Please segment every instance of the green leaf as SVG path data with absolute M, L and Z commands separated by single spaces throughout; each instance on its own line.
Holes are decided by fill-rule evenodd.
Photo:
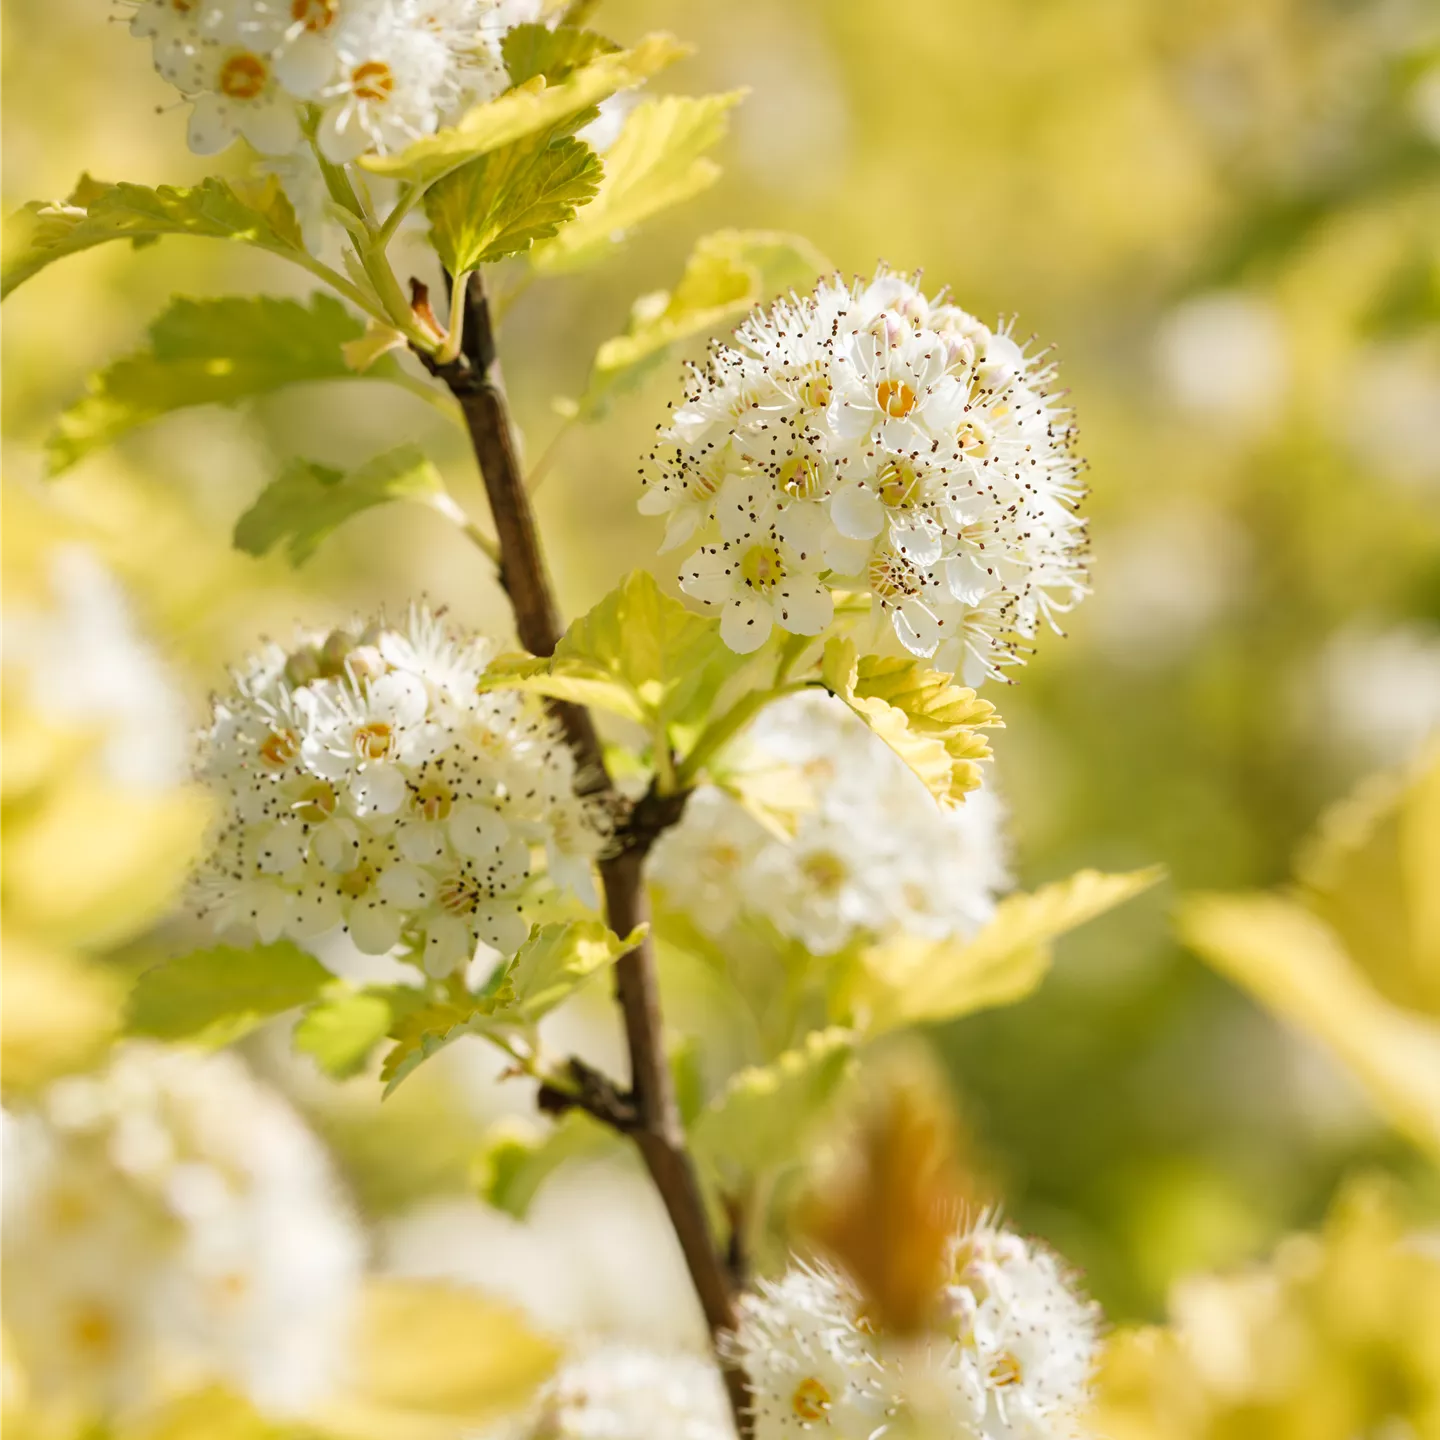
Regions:
M 292 1038 L 295 1050 L 310 1055 L 324 1072 L 336 1080 L 348 1078 L 364 1070 L 375 1048 L 400 1017 L 413 1012 L 423 1004 L 423 992 L 410 986 L 373 987 L 336 994 L 315 1002 L 298 1021 Z
M 551 29 L 542 24 L 529 23 L 515 26 L 506 33 L 501 43 L 501 53 L 512 85 L 519 86 L 541 75 L 549 84 L 554 85 L 599 56 L 617 52 L 619 46 L 595 32 L 564 25 Z
M 315 294 L 308 303 L 267 297 L 202 300 L 176 299 L 149 327 L 149 347 L 109 366 L 89 379 L 86 395 L 63 413 L 46 446 L 51 473 L 60 473 L 94 449 L 112 443 L 135 428 L 177 409 L 208 404 L 232 405 L 298 382 L 350 376 L 342 346 L 362 336 L 365 326 L 331 295 Z
M 490 1130 L 472 1171 L 480 1194 L 490 1205 L 522 1220 L 542 1185 L 556 1170 L 569 1161 L 614 1153 L 624 1143 L 610 1130 L 579 1110 L 572 1110 L 548 1131 L 537 1131 L 533 1125 L 522 1127 L 502 1121 Z
M 127 183 L 106 185 L 84 176 L 65 202 L 32 202 L 7 220 L 3 263 L 0 267 L 0 299 L 54 261 L 109 241 L 128 240 L 140 245 L 170 234 L 238 240 L 283 255 L 305 254 L 303 241 L 295 215 L 274 176 L 257 186 L 236 185 L 212 176 L 194 187 L 149 187 Z
M 605 257 L 635 226 L 660 211 L 693 197 L 717 181 L 721 168 L 702 154 L 722 139 L 728 127 L 728 112 L 748 92 L 738 90 L 704 97 L 668 96 L 641 102 L 627 118 L 622 131 L 605 156 L 605 179 L 586 214 L 533 254 L 534 266 L 545 272 L 579 269 Z
M 857 655 L 853 641 L 836 636 L 826 644 L 821 675 L 827 687 L 842 700 L 913 770 L 943 807 L 961 804 L 966 793 L 982 784 L 980 762 L 990 757 L 989 743 L 978 730 L 1001 725 L 992 703 L 978 698 L 972 689 L 955 685 L 951 675 L 931 669 L 917 660 Z
M 1164 875 L 1163 867 L 1110 875 L 1086 869 L 1031 893 L 1014 893 L 1001 900 L 991 921 L 970 941 L 936 941 L 905 935 L 865 951 L 861 977 L 843 998 L 858 1024 L 873 1034 L 907 1024 L 939 1022 L 1022 999 L 1037 987 L 1050 966 L 1050 942 L 1156 884 Z
M 581 419 L 600 418 L 616 394 L 634 387 L 685 341 L 731 323 L 772 294 L 791 288 L 809 289 L 817 275 L 830 268 L 825 258 L 801 237 L 780 232 L 726 230 L 705 237 L 698 241 L 674 290 L 652 292 L 634 301 L 625 333 L 603 343 L 596 354 L 586 391 L 578 405 Z
M 153 967 L 138 978 L 127 1007 L 126 1030 L 131 1034 L 166 1040 L 190 1040 L 217 1046 L 229 1043 L 276 1015 L 316 998 L 333 977 L 316 959 L 290 942 L 283 941 L 246 950 L 222 946 L 192 953 Z
M 441 493 L 444 488 L 437 470 L 416 446 L 407 445 L 385 453 L 346 473 L 305 460 L 294 460 L 239 519 L 233 532 L 236 549 L 261 557 L 283 542 L 292 565 L 300 566 L 312 555 L 320 542 L 353 515 L 394 500 L 421 499 Z
M 553 236 L 596 194 L 602 172 L 600 161 L 585 143 L 567 135 L 552 139 L 548 132 L 525 138 L 474 159 L 429 188 L 424 201 L 436 250 L 450 274 L 456 274 L 528 250 L 536 240 Z
M 799 1159 L 804 1136 L 820 1118 L 851 1068 L 855 1038 L 849 1030 L 833 1028 L 810 1033 L 801 1047 L 786 1052 L 766 1066 L 747 1068 L 732 1076 L 724 1088 L 698 1116 L 691 1130 L 691 1144 L 698 1161 L 723 1177 L 749 1176 Z
M 394 155 L 367 155 L 359 162 L 369 170 L 428 186 L 466 162 L 526 136 L 543 131 L 620 90 L 635 86 L 689 51 L 669 35 L 659 34 L 643 38 L 633 49 L 601 54 L 553 86 L 539 75 L 494 100 L 472 108 L 453 126 L 421 139 Z
M 594 973 L 611 964 L 639 944 L 646 930 L 642 926 L 623 939 L 609 930 L 601 920 L 557 922 L 538 927 L 510 963 L 484 992 L 418 1008 L 399 1019 L 390 1032 L 397 1042 L 386 1057 L 381 1070 L 386 1096 L 422 1063 L 465 1033 L 481 1034 L 531 1026 L 570 995 Z
M 502 658 L 489 667 L 481 688 L 517 688 L 603 708 L 649 726 L 681 723 L 707 708 L 722 683 L 746 662 L 723 645 L 716 621 L 692 613 L 684 605 L 663 593 L 649 572 L 635 571 L 614 591 L 571 625 L 550 658 Z
M 567 998 L 594 973 L 610 965 L 640 944 L 648 928 L 642 925 L 623 938 L 614 934 L 603 922 L 597 919 L 547 924 L 536 929 L 518 953 L 504 978 L 513 995 L 491 1017 L 494 1024 L 533 1024 Z

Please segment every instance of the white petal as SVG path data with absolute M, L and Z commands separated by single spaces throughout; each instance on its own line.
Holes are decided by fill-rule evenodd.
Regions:
M 342 923 L 343 913 L 338 897 L 332 889 L 309 885 L 293 901 L 286 931 L 293 938 L 303 940 L 323 934 Z
M 378 718 L 405 726 L 418 724 L 424 718 L 428 704 L 428 697 L 423 682 L 413 675 L 402 673 L 388 673 L 369 685 L 367 695 L 369 710 Z
M 359 854 L 359 831 L 352 821 L 345 820 L 332 820 L 323 823 L 314 830 L 311 837 L 311 848 L 314 855 L 327 869 L 337 872 L 349 871 L 357 863 Z
M 874 541 L 864 539 L 850 539 L 838 536 L 832 536 L 826 546 L 824 556 L 827 567 L 838 575 L 847 576 L 858 576 L 865 570 L 874 548 Z
M 384 954 L 396 946 L 400 939 L 401 917 L 398 911 L 373 899 L 352 904 L 347 922 L 351 940 L 362 953 L 373 955 Z
M 477 910 L 472 922 L 476 933 L 481 940 L 506 956 L 512 956 L 525 944 L 530 932 L 530 926 L 523 916 L 514 908 L 505 906 L 482 906 Z
M 258 152 L 268 155 L 283 155 L 295 150 L 301 138 L 301 130 L 294 106 L 287 100 L 278 98 L 266 103 L 256 102 L 241 108 L 237 118 L 237 127 L 242 135 Z
M 395 766 L 381 763 L 369 764 L 352 783 L 351 789 L 359 813 L 393 814 L 401 808 L 408 794 L 404 776 Z
M 419 910 L 428 904 L 434 892 L 434 881 L 424 870 L 413 864 L 403 863 L 390 866 L 382 872 L 376 886 L 378 894 L 388 903 L 405 910 Z
M 833 599 L 828 589 L 798 577 L 777 588 L 773 605 L 776 622 L 789 632 L 800 635 L 817 635 L 833 620 Z
M 904 601 L 899 608 L 892 611 L 892 621 L 897 637 L 907 650 L 918 656 L 927 657 L 933 654 L 941 639 L 942 629 L 938 618 L 921 602 L 912 598 Z
M 894 453 L 912 456 L 929 451 L 931 442 L 917 424 L 909 418 L 892 418 L 884 419 L 877 433 L 876 440 L 879 445 Z
M 474 942 L 469 929 L 457 916 L 441 915 L 432 919 L 427 926 L 423 965 L 426 973 L 436 978 L 444 978 L 469 962 L 474 952 Z
M 529 846 L 519 839 L 513 839 L 506 843 L 499 853 L 489 858 L 483 868 L 484 876 L 496 894 L 501 894 L 510 891 L 523 884 L 530 874 L 531 866 Z
M 918 566 L 927 567 L 939 560 L 942 550 L 942 538 L 938 529 L 921 514 L 903 513 L 891 516 L 890 542 L 893 549 Z
M 769 636 L 774 621 L 770 606 L 752 596 L 742 596 L 728 603 L 721 617 L 720 632 L 724 643 L 737 654 L 749 654 L 760 648 Z
M 400 825 L 395 832 L 395 841 L 400 854 L 408 861 L 419 865 L 434 864 L 443 859 L 447 852 L 445 834 L 441 824 L 427 821 L 412 821 Z
M 296 868 L 304 861 L 307 849 L 306 838 L 299 823 L 279 823 L 272 827 L 260 842 L 257 857 L 259 868 L 263 873 L 279 875 Z
M 994 586 L 994 581 L 974 557 L 968 554 L 958 554 L 948 558 L 942 567 L 946 585 L 954 598 L 967 605 L 977 604 Z
M 727 601 L 736 589 L 735 568 L 739 561 L 733 553 L 715 548 L 706 548 L 694 554 L 680 577 L 680 586 L 685 593 L 708 604 L 718 604 Z
M 774 492 L 768 481 L 753 477 L 732 476 L 725 481 L 715 499 L 715 513 L 723 538 L 733 544 L 742 542 L 767 525 L 774 506 Z
M 829 503 L 831 518 L 840 534 L 850 539 L 868 540 L 878 535 L 885 525 L 885 508 L 879 496 L 857 482 L 846 485 L 832 496 Z
M 679 548 L 688 542 L 696 533 L 700 527 L 704 516 L 699 506 L 686 502 L 671 511 L 659 553 L 664 553 Z
M 776 530 L 782 540 L 796 553 L 795 558 L 817 569 L 823 557 L 825 542 L 831 528 L 824 505 L 813 501 L 797 501 L 787 506 L 776 520 Z
M 370 147 L 370 139 L 360 124 L 358 118 L 343 99 L 327 109 L 317 130 L 317 141 L 322 152 L 331 163 L 342 164 L 355 159 Z
M 489 860 L 506 844 L 510 834 L 509 826 L 502 816 L 490 807 L 479 802 L 469 801 L 456 805 L 447 823 L 447 833 L 452 844 L 461 855 L 478 860 Z
M 187 131 L 187 142 L 191 150 L 198 155 L 216 154 L 223 150 L 235 139 L 238 132 L 232 111 L 218 94 L 208 93 L 199 96 L 195 101 Z
M 307 99 L 317 97 L 329 80 L 336 66 L 336 54 L 327 42 L 317 35 L 302 34 L 274 59 L 274 71 L 279 81 L 292 95 Z
M 291 896 L 275 885 L 260 883 L 253 885 L 245 897 L 253 914 L 249 917 L 261 942 L 268 945 L 279 939 L 285 928 L 290 914 Z

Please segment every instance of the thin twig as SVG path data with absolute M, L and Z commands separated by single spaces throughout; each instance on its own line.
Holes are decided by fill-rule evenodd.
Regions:
M 631 1066 L 631 1093 L 622 1096 L 596 1089 L 593 1072 L 570 1072 L 578 1091 L 543 1091 L 542 1102 L 553 1109 L 579 1106 L 633 1137 L 664 1203 L 715 1342 L 735 1327 L 736 1311 L 726 1260 L 712 1232 L 695 1168 L 687 1149 L 664 1044 L 654 948 L 648 937 L 616 963 L 616 990 L 625 1026 Z M 445 366 L 420 356 L 454 394 L 463 411 L 490 502 L 499 548 L 499 578 L 511 602 L 520 641 L 533 655 L 551 655 L 563 629 L 545 567 L 538 532 L 519 461 L 496 351 L 492 320 L 479 275 L 470 276 L 464 299 L 464 340 L 459 358 Z M 582 786 L 608 803 L 617 820 L 617 844 L 600 865 L 609 926 L 624 935 L 650 919 L 642 865 L 657 835 L 680 819 L 686 796 L 650 794 L 628 810 L 611 783 L 594 723 L 585 707 L 559 701 L 553 706 L 577 759 Z M 751 1434 L 748 1390 L 742 1372 L 719 1351 L 739 1435 Z

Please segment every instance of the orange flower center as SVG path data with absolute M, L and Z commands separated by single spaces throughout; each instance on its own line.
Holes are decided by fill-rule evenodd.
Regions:
M 793 457 L 782 466 L 778 478 L 779 488 L 785 493 L 797 499 L 813 499 L 821 492 L 822 479 L 819 465 L 812 455 L 802 454 Z
M 803 1422 L 811 1423 L 823 1420 L 830 1409 L 832 1397 L 827 1387 L 818 1378 L 808 1377 L 801 1382 L 794 1392 L 792 1398 L 792 1408 L 795 1415 Z
M 1021 1383 L 1022 1373 L 1020 1362 L 1011 1354 L 1007 1352 L 1000 1355 L 991 1366 L 988 1373 L 991 1381 L 999 1388 L 1005 1388 Z
M 71 1330 L 72 1339 L 77 1349 L 94 1356 L 109 1356 L 114 1350 L 118 1340 L 118 1331 L 113 1317 L 109 1310 L 98 1304 L 88 1304 L 79 1309 L 72 1319 Z
M 301 24 L 306 31 L 316 33 L 327 29 L 337 17 L 339 8 L 339 0 L 292 0 L 291 9 L 292 20 Z
M 351 83 L 352 91 L 356 98 L 379 103 L 388 100 L 395 87 L 395 77 L 389 65 L 382 61 L 368 61 L 352 70 Z
M 914 409 L 917 398 L 913 389 L 905 382 L 886 379 L 878 385 L 876 393 L 879 406 L 891 418 L 904 418 Z
M 361 759 L 373 761 L 383 760 L 390 754 L 394 743 L 393 727 L 389 724 L 381 721 L 373 721 L 359 727 L 354 731 L 353 742 L 354 753 Z
M 459 916 L 473 914 L 479 902 L 481 894 L 479 884 L 467 877 L 462 875 L 454 877 L 442 885 L 438 893 L 438 903 L 449 914 Z
M 300 748 L 299 737 L 290 729 L 272 730 L 258 750 L 262 762 L 267 768 L 282 769 L 298 755 Z
M 241 51 L 230 56 L 221 66 L 218 77 L 218 90 L 229 98 L 240 100 L 250 100 L 256 98 L 265 87 L 269 73 L 268 65 L 262 57 L 247 51 Z

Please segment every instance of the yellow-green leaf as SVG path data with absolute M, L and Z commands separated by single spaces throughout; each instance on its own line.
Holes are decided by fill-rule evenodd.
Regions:
M 505 977 L 511 995 L 504 1004 L 492 1016 L 493 1023 L 533 1024 L 566 999 L 594 973 L 610 965 L 640 944 L 648 927 L 642 926 L 623 938 L 614 934 L 603 922 L 597 919 L 547 924 L 536 929 L 515 958 Z
M 529 250 L 536 240 L 554 236 L 596 194 L 602 172 L 600 161 L 585 143 L 568 135 L 555 138 L 544 131 L 475 158 L 433 185 L 426 193 L 424 205 L 431 224 L 431 238 L 443 264 L 452 275 Z
M 423 499 L 440 493 L 444 487 L 437 470 L 416 446 L 406 445 L 384 454 L 347 473 L 304 460 L 294 460 L 239 519 L 234 530 L 234 546 L 259 557 L 283 543 L 290 562 L 297 567 L 309 559 L 322 540 L 352 516 L 379 505 L 400 499 Z
M 365 155 L 360 163 L 372 171 L 428 186 L 468 161 L 521 138 L 549 128 L 618 91 L 636 86 L 689 51 L 669 35 L 658 34 L 643 38 L 633 49 L 601 54 L 552 86 L 539 75 L 496 99 L 472 108 L 453 126 L 423 138 L 393 155 Z
M 131 1034 L 166 1040 L 190 1040 L 213 1045 L 228 1044 L 270 1018 L 314 999 L 334 978 L 316 959 L 290 942 L 282 941 L 245 950 L 223 945 L 195 952 L 160 964 L 144 972 L 137 981 L 127 1006 L 126 1031 Z
M 1049 967 L 1051 941 L 1153 886 L 1164 874 L 1160 867 L 1122 874 L 1108 874 L 1085 870 L 1031 893 L 1015 893 L 1001 900 L 991 921 L 969 941 L 936 941 L 906 935 L 868 949 L 862 956 L 861 973 L 842 999 L 861 1025 L 873 1032 L 903 1025 L 943 1021 L 1024 998 L 1040 983 Z
M 991 748 L 979 729 L 1001 724 L 992 703 L 978 698 L 972 689 L 954 684 L 952 676 L 931 669 L 917 660 L 857 655 L 854 642 L 839 636 L 826 643 L 821 674 L 827 687 L 842 700 L 915 772 L 942 806 L 954 806 L 983 781 L 979 763 L 989 758 Z
M 1412 1139 L 1440 1159 L 1440 1023 L 1392 1004 L 1375 990 L 1335 930 L 1301 904 L 1278 894 L 1194 894 L 1184 900 L 1177 917 L 1179 935 L 1191 948 L 1274 1011 L 1325 1042 L 1357 1077 L 1379 1109 Z
M 579 1110 L 572 1110 L 549 1130 L 537 1130 L 533 1123 L 522 1126 L 510 1120 L 501 1120 L 487 1132 L 483 1148 L 471 1170 L 478 1191 L 487 1204 L 523 1220 L 536 1193 L 555 1170 L 573 1160 L 612 1154 L 626 1143 L 615 1132 Z
M 856 1037 L 846 1029 L 832 1028 L 809 1034 L 802 1046 L 784 1053 L 765 1066 L 749 1067 L 732 1076 L 720 1093 L 697 1116 L 691 1128 L 691 1145 L 698 1161 L 724 1179 L 745 1177 L 801 1158 L 803 1138 L 823 1114 L 850 1069 Z
M 706 236 L 697 243 L 675 288 L 653 292 L 635 300 L 625 332 L 604 342 L 597 352 L 584 396 L 579 403 L 579 416 L 590 420 L 601 415 L 615 394 L 635 385 L 685 341 L 731 323 L 772 294 L 791 288 L 809 289 L 818 275 L 831 267 L 825 257 L 800 236 L 779 232 L 726 230 Z
M 99 446 L 111 444 L 135 428 L 178 409 L 211 404 L 231 405 L 300 382 L 351 376 L 343 348 L 363 335 L 363 324 L 333 297 L 316 293 L 308 303 L 262 296 L 196 300 L 178 298 L 149 326 L 148 347 L 109 366 L 89 379 L 86 396 L 63 412 L 46 446 L 50 471 L 57 474 Z
M 552 1371 L 560 1356 L 554 1344 L 534 1333 L 520 1313 L 469 1288 L 444 1283 L 387 1278 L 370 1280 L 345 1384 L 311 1416 L 323 1432 L 361 1440 L 451 1440 L 458 1434 L 477 1431 L 523 1407 Z
M 309 1007 L 296 1025 L 292 1042 L 297 1051 L 311 1056 L 323 1072 L 335 1079 L 346 1079 L 364 1070 L 374 1049 L 388 1033 L 398 1017 L 420 1008 L 424 993 L 411 987 L 395 986 L 346 991 L 327 996 Z
M 555 84 L 600 55 L 614 52 L 620 48 L 613 42 L 595 32 L 567 25 L 551 28 L 539 23 L 516 25 L 506 32 L 501 43 L 501 53 L 512 85 L 522 85 L 538 76 L 543 76 L 549 84 Z
M 716 621 L 694 614 L 679 602 L 665 595 L 648 572 L 634 571 L 614 591 L 571 625 L 549 659 L 507 658 L 490 665 L 481 688 L 517 688 L 602 708 L 648 725 L 681 723 L 707 707 L 721 684 L 745 662 L 723 645 Z
M 546 272 L 578 269 L 605 257 L 633 227 L 660 211 L 687 200 L 713 184 L 720 174 L 719 166 L 702 154 L 725 136 L 729 110 L 745 96 L 744 89 L 702 97 L 668 96 L 644 101 L 631 112 L 615 142 L 605 154 L 605 180 L 585 214 L 532 254 L 535 267 Z
M 53 262 L 109 241 L 128 240 L 140 245 L 167 235 L 185 235 L 236 240 L 281 254 L 304 253 L 303 240 L 293 212 L 275 177 L 250 188 L 210 177 L 194 187 L 149 187 L 127 183 L 103 185 L 85 176 L 65 202 L 33 202 L 6 220 L 3 264 L 0 268 L 0 298 Z

